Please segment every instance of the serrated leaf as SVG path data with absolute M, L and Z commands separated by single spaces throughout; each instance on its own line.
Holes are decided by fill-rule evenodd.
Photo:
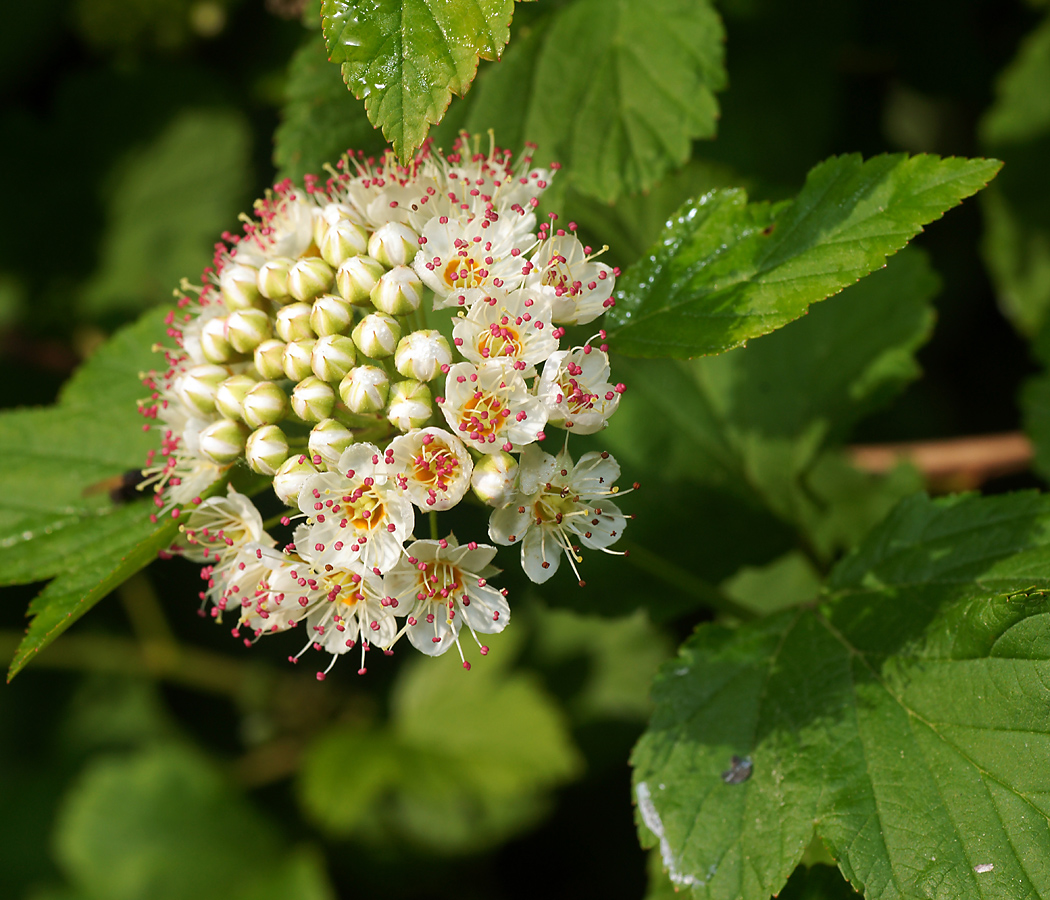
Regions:
M 370 122 L 379 127 L 402 160 L 410 156 L 422 143 L 430 126 L 441 120 L 453 94 L 464 95 L 473 81 L 480 58 L 498 59 L 509 38 L 509 28 L 515 0 L 477 0 L 469 4 L 445 0 L 324 0 L 322 8 L 323 30 L 331 61 L 340 64 L 344 80 L 356 97 L 364 100 Z
M 934 219 L 987 184 L 1002 164 L 994 160 L 941 159 L 931 155 L 882 155 L 863 162 L 858 154 L 831 158 L 813 169 L 797 199 L 779 204 L 749 203 L 742 189 L 712 192 L 681 208 L 648 256 L 625 272 L 617 284 L 617 305 L 610 313 L 610 334 L 616 350 L 627 355 L 688 357 L 718 353 L 772 331 L 803 315 L 811 304 L 832 295 L 876 269 Z
M 653 689 L 658 708 L 633 757 L 643 843 L 658 844 L 673 881 L 691 887 L 693 897 L 762 900 L 780 891 L 814 835 L 821 837 L 849 880 L 870 899 L 940 895 L 956 898 L 1040 896 L 1050 890 L 1050 765 L 1050 735 L 1045 716 L 1050 672 L 1050 567 L 1050 497 L 1022 494 L 995 498 L 957 497 L 934 502 L 921 495 L 903 503 L 829 579 L 829 600 L 818 609 L 787 613 L 736 629 L 704 625 L 660 675 Z M 750 764 L 749 778 L 728 781 L 734 755 Z
M 233 226 L 246 193 L 250 151 L 250 134 L 247 124 L 238 113 L 218 110 L 187 111 L 174 118 L 152 143 L 130 155 L 110 178 L 107 228 L 103 236 L 100 265 L 83 290 L 80 307 L 93 316 L 117 311 L 140 310 L 168 300 L 182 277 L 194 277 L 210 262 L 216 238 L 222 230 Z
M 274 162 L 278 170 L 278 179 L 289 178 L 300 183 L 305 173 L 321 174 L 325 163 L 333 164 L 348 149 L 362 150 L 368 153 L 381 153 L 385 145 L 380 132 L 371 125 L 360 103 L 349 94 L 337 68 L 328 61 L 323 36 L 317 32 L 311 34 L 290 60 L 281 123 L 274 133 Z
M 933 324 L 932 298 L 940 284 L 922 252 L 909 249 L 895 257 L 886 268 L 846 290 L 833 302 L 816 307 L 804 318 L 754 344 L 717 356 L 690 361 L 665 360 L 639 361 L 616 359 L 616 370 L 628 386 L 620 410 L 601 437 L 611 450 L 641 464 L 657 453 L 669 478 L 745 489 L 782 519 L 800 529 L 820 556 L 830 557 L 864 534 L 902 495 L 920 487 L 917 479 L 904 472 L 880 479 L 853 470 L 833 452 L 855 422 L 888 400 L 919 374 L 913 355 L 928 338 Z

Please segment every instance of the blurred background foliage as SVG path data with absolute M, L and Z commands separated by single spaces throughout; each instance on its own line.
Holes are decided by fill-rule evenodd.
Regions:
M 562 577 L 537 590 L 507 567 L 516 623 L 467 676 L 456 661 L 399 658 L 358 679 L 347 671 L 323 684 L 288 664 L 279 641 L 248 650 L 196 616 L 197 568 L 178 560 L 159 563 L 129 582 L 0 694 L 0 896 L 21 900 L 135 900 L 395 897 L 670 896 L 636 843 L 626 758 L 649 713 L 648 681 L 676 644 L 712 612 L 765 612 L 812 597 L 822 572 L 922 478 L 907 466 L 878 478 L 850 467 L 844 443 L 915 440 L 1026 428 L 1050 436 L 1050 197 L 1050 23 L 1036 3 L 944 0 L 723 0 L 728 77 L 716 139 L 696 142 L 685 167 L 659 162 L 640 194 L 577 161 L 552 58 L 579 80 L 561 1 L 521 5 L 503 62 L 482 63 L 476 85 L 432 134 L 442 144 L 459 128 L 494 129 L 504 145 L 537 136 L 569 156 L 552 201 L 620 266 L 635 261 L 681 201 L 714 186 L 744 185 L 757 200 L 792 196 L 813 164 L 832 153 L 898 151 L 997 156 L 1008 163 L 992 188 L 933 226 L 883 271 L 751 349 L 681 367 L 658 361 L 615 363 L 630 389 L 610 430 L 587 444 L 611 448 L 643 489 L 631 497 L 630 560 L 587 558 L 585 589 Z M 383 145 L 323 52 L 316 4 L 276 0 L 61 0 L 11 5 L 0 33 L 0 162 L 8 211 L 0 251 L 0 398 L 7 408 L 49 403 L 73 368 L 115 330 L 208 264 L 213 243 L 276 177 L 317 170 L 349 145 L 375 151 Z M 820 865 L 794 875 L 783 896 L 843 896 L 842 878 Z M 0 647 L 11 657 L 33 586 L 6 589 Z M 991 491 L 1038 483 L 1027 473 L 987 484 Z M 1050 476 L 1050 459 L 1037 456 L 1036 471 Z

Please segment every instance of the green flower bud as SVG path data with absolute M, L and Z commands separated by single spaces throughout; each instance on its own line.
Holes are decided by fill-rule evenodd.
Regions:
M 352 335 L 354 342 L 364 355 L 374 359 L 379 359 L 391 356 L 394 352 L 401 336 L 400 326 L 392 316 L 382 313 L 373 313 L 363 318 L 354 329 Z
M 282 388 L 271 381 L 263 381 L 252 386 L 244 396 L 241 404 L 243 421 L 251 427 L 257 429 L 263 426 L 276 424 L 287 416 L 289 408 L 288 397 Z
M 398 344 L 394 357 L 396 370 L 403 376 L 425 382 L 432 380 L 446 367 L 451 364 L 452 357 L 448 342 L 437 330 L 420 330 L 411 333 L 402 338 Z
M 306 455 L 293 455 L 278 467 L 274 477 L 273 484 L 274 491 L 281 501 L 290 506 L 296 507 L 299 493 L 303 484 L 307 479 L 321 471 Z
M 285 342 L 278 340 L 266 340 L 254 349 L 254 365 L 261 376 L 267 379 L 281 379 L 285 377 L 283 358 L 285 350 Z
M 518 468 L 518 461 L 508 453 L 500 451 L 492 454 L 485 455 L 482 459 L 475 463 L 471 478 L 471 486 L 477 497 L 489 506 L 500 508 L 506 505 L 514 494 L 514 486 Z
M 331 418 L 326 418 L 312 428 L 310 433 L 308 445 L 311 456 L 320 456 L 324 463 L 330 467 L 334 467 L 343 451 L 354 442 L 353 433 L 341 423 Z
M 339 396 L 349 410 L 358 414 L 366 414 L 378 412 L 385 407 L 389 391 L 389 377 L 383 369 L 372 366 L 358 366 L 350 371 L 339 384 Z
M 237 374 L 227 378 L 218 386 L 215 403 L 217 410 L 228 419 L 241 419 L 243 415 L 243 401 L 248 391 L 258 383 L 252 376 L 245 374 Z
M 224 268 L 219 279 L 220 292 L 226 307 L 232 311 L 253 308 L 265 308 L 269 305 L 265 298 L 261 296 L 257 283 L 258 271 L 255 267 L 237 264 L 233 264 Z
M 216 393 L 220 384 L 232 375 L 232 371 L 227 367 L 210 364 L 202 364 L 190 368 L 176 383 L 175 390 L 180 400 L 201 415 L 210 416 L 215 410 Z
M 339 383 L 356 363 L 356 348 L 352 339 L 342 335 L 329 335 L 318 339 L 314 345 L 311 357 L 311 366 L 314 374 L 323 381 L 333 384 Z
M 332 224 L 329 224 L 319 244 L 322 258 L 332 266 L 337 267 L 349 258 L 360 255 L 366 252 L 368 245 L 369 235 L 366 229 L 348 219 L 342 219 Z
M 282 362 L 284 372 L 287 377 L 293 381 L 298 382 L 312 374 L 311 356 L 315 341 L 311 339 L 306 339 L 290 342 L 286 345 Z
M 292 296 L 301 301 L 311 301 L 319 295 L 328 292 L 333 285 L 334 277 L 334 271 L 324 260 L 318 257 L 308 257 L 297 261 L 291 268 L 288 275 L 288 290 Z
M 397 266 L 384 274 L 371 292 L 371 301 L 378 311 L 397 316 L 405 315 L 418 309 L 422 300 L 423 284 L 413 269 L 407 266 Z
M 219 465 L 227 465 L 234 462 L 242 456 L 250 430 L 242 423 L 227 419 L 222 419 L 203 428 L 199 435 L 199 449 L 204 456 Z
M 339 334 L 343 335 L 348 334 L 353 320 L 352 309 L 346 301 L 334 295 L 326 294 L 316 299 L 313 304 L 309 321 L 314 333 L 320 336 Z
M 277 425 L 269 424 L 258 428 L 248 437 L 245 449 L 245 457 L 252 470 L 262 475 L 275 475 L 279 467 L 288 459 L 289 447 L 285 434 Z
M 264 297 L 280 302 L 287 300 L 290 296 L 288 283 L 289 271 L 296 261 L 290 258 L 281 257 L 266 262 L 259 270 L 257 278 L 257 285 L 259 290 Z
M 382 226 L 373 233 L 368 242 L 368 254 L 388 268 L 406 265 L 412 261 L 419 248 L 419 236 L 411 229 L 401 223 L 391 222 Z
M 425 384 L 415 380 L 406 380 L 394 384 L 390 390 L 387 411 L 387 419 L 400 430 L 404 432 L 423 427 L 430 418 L 433 411 L 431 392 Z
M 275 318 L 275 329 L 277 334 L 283 341 L 288 342 L 316 337 L 310 323 L 311 305 L 303 302 L 295 302 L 283 307 L 277 311 Z
M 342 263 L 336 273 L 336 283 L 339 295 L 353 305 L 367 305 L 370 301 L 370 293 L 385 270 L 384 266 L 376 260 L 367 256 L 357 256 L 349 259 Z
M 305 422 L 318 422 L 330 416 L 335 402 L 335 392 L 332 387 L 315 377 L 309 376 L 298 383 L 293 390 L 291 398 L 291 406 L 296 415 Z
M 201 351 L 206 360 L 216 365 L 233 361 L 238 355 L 226 337 L 226 317 L 212 318 L 205 323 L 201 331 L 200 340 Z
M 232 312 L 227 319 L 227 338 L 234 349 L 241 353 L 247 353 L 253 351 L 260 343 L 272 337 L 271 319 L 267 312 L 258 309 L 250 308 Z

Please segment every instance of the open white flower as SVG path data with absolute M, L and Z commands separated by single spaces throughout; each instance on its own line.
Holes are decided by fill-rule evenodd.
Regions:
M 395 478 L 405 490 L 413 503 L 424 510 L 442 511 L 455 506 L 462 498 L 470 485 L 473 466 L 471 458 L 462 441 L 454 435 L 439 428 L 431 427 L 412 431 L 394 439 L 389 447 L 396 471 Z
M 526 575 L 535 583 L 545 582 L 557 571 L 563 552 L 582 584 L 576 565 L 581 559 L 575 540 L 590 548 L 605 550 L 618 539 L 626 526 L 626 518 L 610 499 L 619 492 L 614 483 L 620 474 L 619 466 L 610 454 L 594 452 L 585 453 L 574 466 L 566 450 L 556 458 L 531 445 L 522 454 L 519 472 L 519 491 L 506 507 L 494 511 L 490 519 L 489 535 L 498 544 L 509 545 L 522 542 L 521 562 Z
M 492 288 L 479 293 L 466 316 L 457 320 L 453 330 L 454 343 L 462 355 L 476 364 L 489 360 L 504 360 L 510 363 L 526 377 L 530 377 L 536 365 L 542 362 L 558 349 L 558 339 L 551 321 L 550 300 L 536 292 L 526 289 L 508 291 Z
M 431 656 L 441 655 L 454 643 L 459 647 L 459 633 L 464 623 L 477 640 L 476 633 L 497 633 L 505 628 L 509 620 L 510 610 L 503 593 L 487 584 L 488 577 L 498 571 L 490 565 L 497 548 L 473 543 L 460 546 L 453 536 L 446 540 L 420 540 L 408 545 L 404 559 L 386 576 L 386 590 L 396 603 L 395 615 L 407 617 L 402 632 L 417 649 Z M 478 642 L 483 654 L 488 650 Z
M 487 361 L 477 366 L 467 363 L 459 363 L 450 368 L 446 381 L 446 393 L 442 407 L 442 412 L 454 433 L 469 445 L 485 453 L 501 450 L 507 451 L 537 441 L 547 420 L 547 410 L 543 403 L 529 393 L 524 380 L 512 363 L 501 361 Z
M 227 556 L 234 554 L 245 544 L 252 542 L 271 546 L 275 543 L 264 530 L 261 516 L 251 500 L 228 484 L 226 496 L 216 496 L 205 500 L 190 513 L 188 520 L 180 529 L 181 535 L 175 546 L 180 554 L 198 563 L 214 563 Z
M 478 218 L 466 221 L 441 216 L 428 222 L 421 235 L 422 243 L 412 265 L 422 281 L 435 292 L 435 307 L 457 305 L 445 298 L 470 288 L 499 287 L 504 284 L 515 286 L 521 281 L 524 261 L 520 254 L 534 242 L 531 234 L 520 240 L 511 228 L 485 218 Z
M 401 555 L 403 542 L 412 530 L 415 518 L 412 503 L 393 477 L 392 459 L 369 442 L 351 445 L 340 455 L 335 471 L 315 475 L 304 482 L 298 497 L 299 508 L 307 517 L 306 523 L 296 529 L 294 537 L 297 550 L 316 567 L 330 565 L 347 568 L 359 560 L 367 569 L 384 571 L 395 564 Z
M 541 242 L 529 261 L 525 286 L 541 291 L 551 299 L 554 322 L 565 325 L 585 324 L 594 320 L 614 304 L 611 296 L 618 271 L 593 259 L 589 247 L 584 247 L 574 235 L 561 231 Z
M 610 372 L 608 355 L 600 349 L 587 345 L 570 350 L 551 353 L 545 364 L 535 393 L 548 408 L 550 424 L 567 429 L 579 434 L 593 434 L 605 427 L 608 419 L 618 407 L 623 385 L 613 385 L 608 381 Z

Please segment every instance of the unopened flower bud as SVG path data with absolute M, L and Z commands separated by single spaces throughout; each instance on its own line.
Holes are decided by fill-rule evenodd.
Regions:
M 285 418 L 289 409 L 288 398 L 283 389 L 272 381 L 264 381 L 256 384 L 248 390 L 242 401 L 242 419 L 250 427 L 258 429 L 265 425 L 273 425 Z
M 336 283 L 339 295 L 353 305 L 365 305 L 369 303 L 372 290 L 385 270 L 384 265 L 369 256 L 357 256 L 349 259 L 342 263 L 336 273 Z
M 253 308 L 264 308 L 263 304 L 269 305 L 261 295 L 257 284 L 258 270 L 251 266 L 236 264 L 232 264 L 225 267 L 220 275 L 219 282 L 220 291 L 225 305 L 231 311 Z
M 293 390 L 291 398 L 291 406 L 296 415 L 305 422 L 312 422 L 316 423 L 330 416 L 335 402 L 335 392 L 332 387 L 315 377 L 309 376 L 300 381 Z
M 389 357 L 394 353 L 401 336 L 400 326 L 392 316 L 382 313 L 372 313 L 362 319 L 354 329 L 352 335 L 354 342 L 364 355 L 374 359 Z
M 361 226 L 348 219 L 341 219 L 337 222 L 328 225 L 318 245 L 323 259 L 332 266 L 336 268 L 348 259 L 365 253 L 367 249 L 369 236 L 367 231 Z
M 200 338 L 201 352 L 205 359 L 214 364 L 220 364 L 232 361 L 236 358 L 237 353 L 229 342 L 226 336 L 226 317 L 212 318 L 205 323 L 201 331 Z
M 313 213 L 312 229 L 313 241 L 318 247 L 322 242 L 325 234 L 330 225 L 336 223 L 341 219 L 353 216 L 353 210 L 345 204 L 330 203 L 322 208 L 314 208 Z
M 288 459 L 289 447 L 285 433 L 273 423 L 258 428 L 248 437 L 245 449 L 245 457 L 252 470 L 262 475 L 274 475 L 282 464 Z
M 180 400 L 199 414 L 207 416 L 214 412 L 216 395 L 219 385 L 232 374 L 229 368 L 211 364 L 201 364 L 190 368 L 176 383 L 176 392 Z
M 334 467 L 343 451 L 354 442 L 354 435 L 346 426 L 334 419 L 328 418 L 314 426 L 310 433 L 308 445 L 311 456 L 318 455 L 330 467 Z
M 199 434 L 199 449 L 204 456 L 219 465 L 226 465 L 232 463 L 242 456 L 250 430 L 243 424 L 229 419 L 222 419 L 205 427 Z
M 445 338 L 436 330 L 420 330 L 411 333 L 402 338 L 398 344 L 394 357 L 395 367 L 403 376 L 425 382 L 432 380 L 441 372 L 441 367 L 450 365 L 452 358 L 450 348 Z
M 503 451 L 485 456 L 475 464 L 471 478 L 471 486 L 477 497 L 489 506 L 501 508 L 507 504 L 514 495 L 514 486 L 518 468 L 518 461 L 510 454 Z
M 368 254 L 388 268 L 406 265 L 412 261 L 419 248 L 419 236 L 411 229 L 401 223 L 391 222 L 383 225 L 372 234 L 368 242 Z
M 422 300 L 423 284 L 413 269 L 407 266 L 397 266 L 382 275 L 371 293 L 371 300 L 377 310 L 394 316 L 405 315 L 418 309 Z
M 292 341 L 285 346 L 282 362 L 284 372 L 287 377 L 293 381 L 298 382 L 312 374 L 311 356 L 315 341 L 311 339 Z
M 431 393 L 427 385 L 412 379 L 395 383 L 390 390 L 387 412 L 387 419 L 400 430 L 404 432 L 423 427 L 430 418 L 433 410 Z
M 247 374 L 237 374 L 226 379 L 218 386 L 215 403 L 217 410 L 228 419 L 241 419 L 243 414 L 243 400 L 249 390 L 257 384 L 256 380 Z
M 315 300 L 312 307 L 309 321 L 314 333 L 320 336 L 339 334 L 348 334 L 353 320 L 352 310 L 348 303 L 341 298 L 331 294 L 325 294 Z
M 277 334 L 283 341 L 288 342 L 316 337 L 310 322 L 311 314 L 311 305 L 303 302 L 295 302 L 283 307 L 277 311 L 275 318 L 275 329 Z
M 276 494 L 281 501 L 290 506 L 296 506 L 299 493 L 304 482 L 313 475 L 318 474 L 319 470 L 306 455 L 293 455 L 279 466 L 273 480 L 273 487 Z
M 314 345 L 311 357 L 311 365 L 314 374 L 323 381 L 333 384 L 339 383 L 356 363 L 356 348 L 352 338 L 341 335 L 329 335 L 318 339 Z
M 253 308 L 249 308 L 232 312 L 227 319 L 227 338 L 234 349 L 241 353 L 252 352 L 260 343 L 272 337 L 271 319 L 267 312 Z
M 288 289 L 290 294 L 298 300 L 303 301 L 311 301 L 318 296 L 329 291 L 333 284 L 334 278 L 334 271 L 324 260 L 318 257 L 309 257 L 298 261 L 290 268 L 288 276 Z
M 281 303 L 289 298 L 288 279 L 289 271 L 296 261 L 290 258 L 281 257 L 267 261 L 260 269 L 257 276 L 257 287 L 263 296 Z
M 339 395 L 349 410 L 360 415 L 378 412 L 385 407 L 389 391 L 389 377 L 383 369 L 372 366 L 358 366 L 350 371 L 339 384 Z
M 285 377 L 283 365 L 283 359 L 285 348 L 285 342 L 274 339 L 265 341 L 255 348 L 253 357 L 255 367 L 262 377 L 269 379 L 280 379 Z

